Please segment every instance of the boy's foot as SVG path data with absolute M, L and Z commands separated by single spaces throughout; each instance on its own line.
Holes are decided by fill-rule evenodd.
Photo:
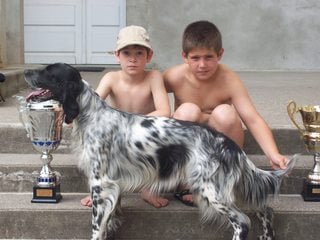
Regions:
M 140 193 L 142 194 L 141 195 L 142 199 L 151 205 L 157 208 L 159 208 L 167 206 L 169 204 L 169 200 L 161 197 L 150 194 L 149 192 L 144 191 Z
M 80 204 L 81 202 L 81 205 L 89 207 L 92 207 L 92 201 L 91 196 L 88 196 L 86 197 L 82 199 L 81 198 Z
M 191 192 L 188 190 L 182 190 L 184 191 L 177 192 L 174 194 L 175 198 L 179 200 L 183 203 L 188 206 L 195 206 L 193 201 L 193 197 Z
M 154 207 L 159 208 L 167 206 L 169 204 L 169 200 L 167 200 L 167 199 L 152 195 L 150 193 L 146 192 L 142 192 L 141 195 L 143 199 L 144 200 Z M 88 196 L 80 200 L 81 205 L 89 207 L 92 207 L 92 200 L 90 196 Z

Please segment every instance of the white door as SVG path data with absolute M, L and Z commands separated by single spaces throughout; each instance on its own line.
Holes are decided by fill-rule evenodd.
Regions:
M 121 1 L 117 0 L 88 0 L 86 8 L 87 16 L 87 20 L 86 27 L 87 25 L 86 36 L 86 47 L 87 51 L 86 62 L 95 64 L 102 63 L 110 64 L 115 62 L 115 57 L 109 53 L 114 51 L 116 46 L 116 37 L 119 31 L 119 29 L 125 26 L 126 13 L 125 10 L 125 0 Z
M 43 63 L 64 62 L 72 64 L 112 64 L 116 63 L 114 58 L 109 52 L 115 49 L 116 36 L 120 28 L 125 27 L 125 20 L 126 16 L 125 12 L 126 4 L 125 0 L 24 0 L 25 52 L 25 63 Z

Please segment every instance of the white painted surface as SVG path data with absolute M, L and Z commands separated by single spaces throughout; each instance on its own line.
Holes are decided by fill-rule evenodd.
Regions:
M 109 52 L 115 49 L 116 36 L 120 28 L 125 27 L 126 11 L 126 0 L 24 0 L 24 7 L 25 45 L 25 63 L 43 63 L 64 62 L 72 64 L 112 64 L 116 63 L 114 57 Z

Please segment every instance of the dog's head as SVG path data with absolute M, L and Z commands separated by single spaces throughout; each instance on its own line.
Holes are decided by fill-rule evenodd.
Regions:
M 42 101 L 52 99 L 59 101 L 62 105 L 65 113 L 65 123 L 71 123 L 75 117 L 79 114 L 79 108 L 78 104 L 76 100 L 79 95 L 82 91 L 84 85 L 82 81 L 82 78 L 78 70 L 67 64 L 61 63 L 55 63 L 48 66 L 42 69 L 25 70 L 24 74 L 26 82 L 33 88 L 38 89 L 27 97 L 27 101 L 32 100 L 38 101 Z

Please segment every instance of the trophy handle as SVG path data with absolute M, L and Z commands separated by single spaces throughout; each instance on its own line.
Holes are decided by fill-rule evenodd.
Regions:
M 303 129 L 299 126 L 295 120 L 294 115 L 294 114 L 298 112 L 297 105 L 296 107 L 296 102 L 292 100 L 288 103 L 287 107 L 287 111 L 290 118 L 294 125 L 297 127 L 301 134 L 305 133 L 304 132 Z
M 24 97 L 20 96 L 15 96 L 19 103 L 19 107 L 18 109 L 19 113 L 19 117 L 20 121 L 25 129 L 27 134 L 27 137 L 30 138 L 30 129 L 31 127 L 29 123 L 28 124 L 27 113 L 27 104 Z

